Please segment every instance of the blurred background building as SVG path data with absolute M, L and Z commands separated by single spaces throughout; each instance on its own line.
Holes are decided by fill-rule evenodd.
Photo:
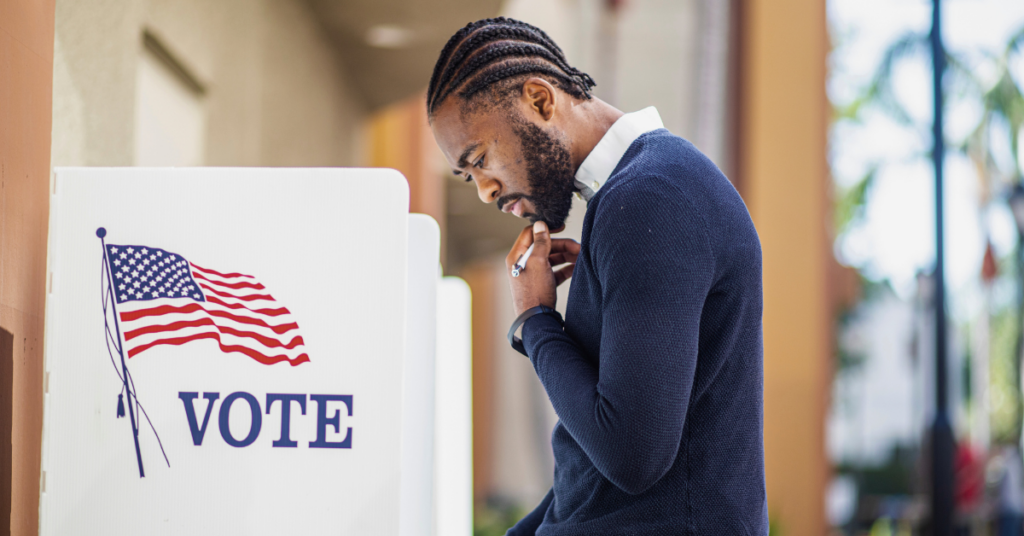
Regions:
M 435 58 L 448 37 L 468 21 L 504 14 L 541 26 L 564 48 L 570 62 L 597 79 L 596 95 L 627 112 L 656 105 L 668 129 L 692 141 L 725 171 L 748 205 L 763 244 L 765 294 L 765 441 L 769 508 L 774 528 L 789 536 L 826 533 L 826 497 L 834 471 L 826 450 L 826 427 L 835 358 L 835 311 L 856 297 L 856 273 L 836 265 L 827 138 L 832 109 L 825 91 L 829 45 L 825 2 L 811 0 L 61 0 L 1 0 L 0 9 L 0 337 L 0 526 L 19 536 L 37 533 L 42 392 L 42 352 L 49 183 L 52 166 L 384 166 L 399 169 L 410 181 L 412 211 L 432 215 L 442 226 L 443 272 L 464 277 L 473 294 L 474 493 L 478 534 L 497 534 L 539 501 L 550 486 L 553 462 L 548 441 L 556 417 L 528 361 L 508 348 L 503 335 L 512 318 L 502 259 L 524 223 L 480 203 L 472 186 L 454 179 L 438 153 L 425 118 L 423 95 Z M 578 237 L 585 205 L 575 205 L 565 235 Z

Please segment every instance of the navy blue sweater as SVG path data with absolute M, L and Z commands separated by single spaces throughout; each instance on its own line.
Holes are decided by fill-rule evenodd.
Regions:
M 550 315 L 535 315 L 524 324 L 523 338 L 528 354 L 560 420 L 553 431 L 554 487 L 538 508 L 509 531 L 512 536 L 693 535 L 766 535 L 768 531 L 762 440 L 762 291 L 760 242 L 745 206 L 735 189 L 715 165 L 687 141 L 662 129 L 643 134 L 632 144 L 608 180 L 589 202 L 583 225 L 582 248 L 571 283 L 564 328 Z

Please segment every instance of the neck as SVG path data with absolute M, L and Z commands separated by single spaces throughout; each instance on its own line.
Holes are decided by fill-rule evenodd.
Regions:
M 578 170 L 583 162 L 612 126 L 624 113 L 613 106 L 595 97 L 589 100 L 575 104 L 574 111 L 576 116 L 575 127 L 570 135 L 571 142 L 570 152 L 574 173 Z

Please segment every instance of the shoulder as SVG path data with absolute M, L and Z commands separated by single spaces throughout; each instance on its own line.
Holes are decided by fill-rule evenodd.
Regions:
M 598 202 L 594 208 L 595 226 L 603 215 L 607 220 L 616 203 L 621 207 L 631 202 L 645 204 L 644 210 L 636 214 L 642 217 L 655 217 L 663 213 L 669 213 L 683 225 L 690 228 L 699 221 L 707 232 L 738 236 L 755 235 L 746 205 L 732 184 L 713 162 L 688 141 L 663 129 L 659 129 L 645 134 L 634 141 L 611 176 L 592 201 Z
M 610 181 L 600 190 L 594 212 L 595 223 L 601 219 L 612 220 L 624 217 L 645 219 L 658 217 L 663 214 L 677 214 L 690 206 L 691 201 L 673 187 L 671 178 L 660 174 L 647 174 L 620 177 L 614 181 Z
M 663 220 L 657 225 L 672 227 L 679 223 L 707 225 L 703 219 L 701 207 L 708 192 L 700 185 L 710 171 L 704 163 L 707 159 L 689 142 L 662 129 L 641 135 L 630 147 L 591 203 L 595 226 L 625 218 L 635 222 Z M 707 161 L 711 169 L 717 171 L 713 164 Z
M 671 179 L 661 175 L 643 175 L 622 178 L 601 191 L 597 206 L 593 207 L 591 234 L 594 254 L 608 262 L 632 262 L 638 259 L 653 261 L 667 255 L 674 257 L 678 255 L 705 260 L 711 259 L 712 243 L 708 223 L 702 213 L 686 195 L 671 186 Z M 661 264 L 675 262 L 680 259 L 661 258 Z
M 664 129 L 659 129 L 644 134 L 636 139 L 624 155 L 616 169 L 612 174 L 611 180 L 618 176 L 649 175 L 665 175 L 669 176 L 688 175 L 716 175 L 724 177 L 715 165 L 689 141 Z

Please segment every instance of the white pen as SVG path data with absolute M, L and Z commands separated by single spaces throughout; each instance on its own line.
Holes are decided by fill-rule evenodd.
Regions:
M 511 273 L 513 277 L 518 277 L 523 269 L 525 269 L 525 264 L 527 260 L 530 256 L 534 248 L 535 243 L 530 245 L 528 249 L 521 255 L 514 265 L 512 269 Z

